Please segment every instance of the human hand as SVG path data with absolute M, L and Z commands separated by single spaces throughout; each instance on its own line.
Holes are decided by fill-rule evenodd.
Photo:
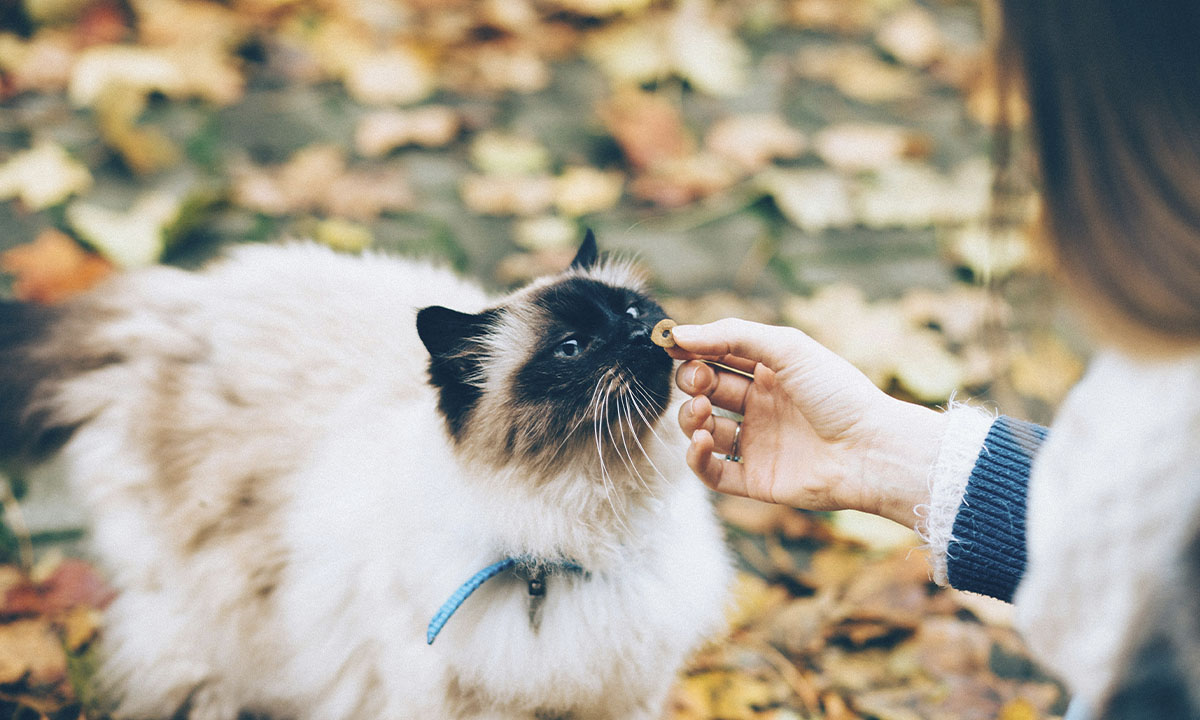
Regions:
M 676 346 L 667 351 L 684 362 L 677 372 L 677 386 L 694 398 L 681 406 L 679 426 L 691 439 L 686 462 L 700 479 L 717 491 L 813 510 L 855 509 L 881 515 L 914 528 L 918 522 L 914 508 L 929 501 L 928 474 L 936 458 L 945 416 L 933 410 L 889 397 L 852 365 L 799 330 L 729 319 L 705 325 L 682 325 L 672 330 Z M 753 380 L 706 365 L 701 358 L 720 362 L 740 370 L 753 371 Z M 714 415 L 713 406 L 744 416 L 741 423 Z M 740 462 L 719 458 L 734 450 L 735 436 Z

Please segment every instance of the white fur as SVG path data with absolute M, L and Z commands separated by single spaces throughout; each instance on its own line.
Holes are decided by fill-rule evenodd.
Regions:
M 68 383 L 54 400 L 63 416 L 91 417 L 64 449 L 75 484 L 91 510 L 94 544 L 120 593 L 107 615 L 103 680 L 120 702 L 119 715 L 165 718 L 190 697 L 192 720 L 232 720 L 240 708 L 301 720 L 470 718 L 508 720 L 560 717 L 581 720 L 657 718 L 673 677 L 688 652 L 721 627 L 730 567 L 706 493 L 683 466 L 683 439 L 662 418 L 633 479 L 627 466 L 607 469 L 621 480 L 620 502 L 610 506 L 596 471 L 582 462 L 564 467 L 558 477 L 531 479 L 516 468 L 492 468 L 460 458 L 444 428 L 425 374 L 427 355 L 415 332 L 415 309 L 434 303 L 474 312 L 490 304 L 479 288 L 422 263 L 377 257 L 349 258 L 313 246 L 247 247 L 200 275 L 161 268 L 125 277 L 99 291 L 91 303 L 129 311 L 99 326 L 88 342 L 124 347 L 141 359 L 98 369 Z M 425 627 L 443 601 L 473 573 L 507 554 L 574 558 L 588 576 L 551 576 L 539 630 L 530 627 L 525 583 L 503 574 L 468 598 L 431 647 L 425 641 Z M 198 444 L 183 487 L 162 484 L 155 414 L 180 422 L 179 445 Z M 245 473 L 254 473 L 264 514 L 253 528 L 225 527 L 234 520 L 224 512 Z M 155 388 L 176 382 L 203 389 L 165 404 Z M 215 540 L 195 542 L 196 530 L 216 522 Z M 254 584 L 269 575 L 271 591 L 256 599 Z

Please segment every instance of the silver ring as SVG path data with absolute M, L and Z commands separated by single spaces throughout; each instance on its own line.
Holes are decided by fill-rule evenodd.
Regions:
M 742 429 L 742 423 L 738 423 L 737 422 L 733 440 L 729 454 L 725 455 L 725 460 L 735 462 L 741 462 L 742 459 L 740 455 L 740 437 Z

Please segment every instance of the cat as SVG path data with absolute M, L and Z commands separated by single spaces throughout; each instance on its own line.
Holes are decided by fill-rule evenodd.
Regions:
M 648 339 L 651 326 L 666 316 L 631 263 L 600 257 L 590 231 L 568 269 L 498 299 L 450 272 L 422 262 L 370 254 L 350 257 L 313 244 L 240 246 L 197 272 L 161 267 L 125 273 L 57 307 L 0 302 L 0 452 L 57 458 L 90 516 L 90 544 L 118 594 L 106 611 L 97 684 L 118 717 L 230 720 L 244 713 L 299 720 L 649 720 L 661 716 L 671 683 L 689 652 L 722 627 L 732 568 L 706 489 L 686 473 L 681 433 L 668 431 L 673 362 Z

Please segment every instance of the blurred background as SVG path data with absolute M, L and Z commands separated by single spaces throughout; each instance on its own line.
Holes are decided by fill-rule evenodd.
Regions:
M 57 302 L 119 271 L 155 263 L 197 266 L 229 244 L 309 238 L 349 253 L 371 250 L 437 259 L 501 291 L 566 265 L 586 227 L 596 230 L 602 249 L 635 256 L 647 267 L 672 317 L 694 323 L 731 315 L 800 327 L 856 364 L 889 393 L 932 406 L 966 398 L 1043 423 L 1081 372 L 1087 346 L 1055 302 L 1031 233 L 1039 202 L 1022 150 L 1023 103 L 998 94 L 984 2 L 966 0 L 0 0 L 0 294 L 38 302 Z M 997 718 L 1020 720 L 1061 713 L 1061 691 L 1033 668 L 1007 624 L 1006 608 L 932 588 L 910 533 L 848 514 L 823 516 L 727 500 L 719 505 L 745 569 L 729 637 L 702 654 L 679 682 L 671 718 Z M 102 605 L 102 594 L 71 595 L 68 589 L 100 583 L 73 556 L 83 520 L 51 479 L 12 474 L 5 516 L 8 587 L 44 600 L 0 613 L 66 635 L 70 613 Z M 36 673 L 22 652 L 5 673 L 6 625 L 0 625 L 0 695 L 19 713 L 86 713 L 86 668 L 78 670 L 101 621 L 83 612 L 65 658 Z M 993 129 L 1002 112 L 1015 129 L 1013 170 L 994 194 Z

